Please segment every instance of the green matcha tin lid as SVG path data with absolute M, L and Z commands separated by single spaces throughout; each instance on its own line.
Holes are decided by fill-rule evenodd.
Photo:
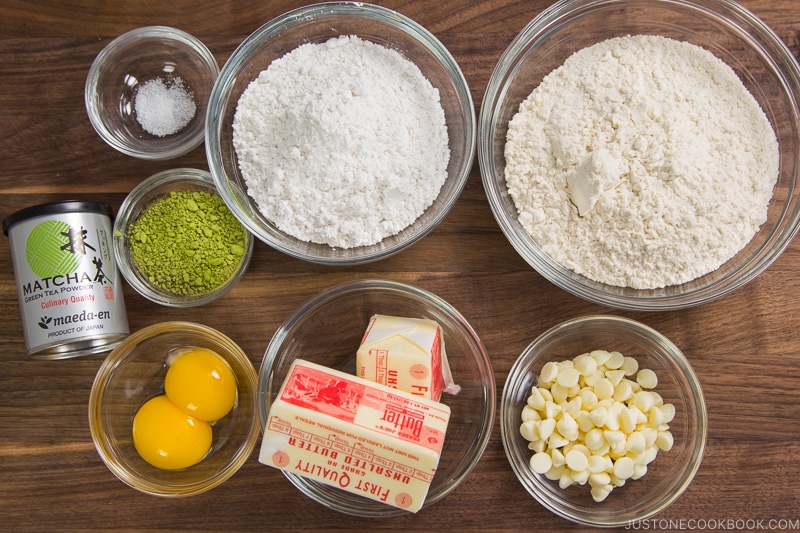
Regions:
M 190 307 L 206 304 L 226 294 L 245 273 L 252 255 L 254 240 L 251 234 L 232 213 L 218 193 L 210 174 L 206 171 L 188 168 L 178 168 L 161 172 L 148 178 L 133 189 L 121 205 L 114 227 L 114 250 L 123 276 L 138 293 L 153 302 L 172 307 Z

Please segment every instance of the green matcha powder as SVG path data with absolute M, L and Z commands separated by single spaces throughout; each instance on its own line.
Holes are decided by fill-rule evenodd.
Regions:
M 129 234 L 131 256 L 136 266 L 154 285 L 167 292 L 184 295 L 200 294 L 211 291 L 227 282 L 235 273 L 245 256 L 245 229 L 232 214 L 219 196 L 200 191 L 187 192 L 171 192 L 147 207 L 136 222 L 131 226 Z

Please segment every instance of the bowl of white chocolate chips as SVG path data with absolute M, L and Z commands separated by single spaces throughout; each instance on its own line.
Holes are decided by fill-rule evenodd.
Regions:
M 698 378 L 682 352 L 667 338 L 644 324 L 626 318 L 596 315 L 573 319 L 545 331 L 522 352 L 510 371 L 500 400 L 501 437 L 509 461 L 522 486 L 541 504 L 559 516 L 583 525 L 618 527 L 653 516 L 674 502 L 690 484 L 702 460 L 707 435 L 707 412 Z

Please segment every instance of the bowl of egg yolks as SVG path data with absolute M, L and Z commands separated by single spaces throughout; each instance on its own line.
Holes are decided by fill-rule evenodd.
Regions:
M 131 335 L 111 352 L 98 370 L 90 395 L 89 412 L 90 429 L 95 446 L 104 463 L 120 480 L 139 491 L 165 497 L 188 496 L 206 491 L 222 483 L 235 473 L 247 459 L 254 448 L 259 432 L 256 410 L 257 374 L 249 358 L 232 340 L 218 331 L 203 325 L 189 322 L 164 322 L 147 327 Z

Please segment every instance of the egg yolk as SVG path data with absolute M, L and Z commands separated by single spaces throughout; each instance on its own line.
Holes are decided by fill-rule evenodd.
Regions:
M 196 464 L 208 453 L 212 443 L 212 428 L 207 422 L 194 418 L 172 403 L 164 394 L 150 399 L 136 413 L 133 423 L 133 443 L 141 457 L 155 467 L 166 470 L 179 470 Z
M 236 378 L 227 362 L 213 351 L 205 349 L 191 349 L 179 355 L 171 364 L 165 378 L 165 392 L 170 401 L 194 417 L 207 422 L 213 422 L 227 415 L 235 404 L 237 392 Z

